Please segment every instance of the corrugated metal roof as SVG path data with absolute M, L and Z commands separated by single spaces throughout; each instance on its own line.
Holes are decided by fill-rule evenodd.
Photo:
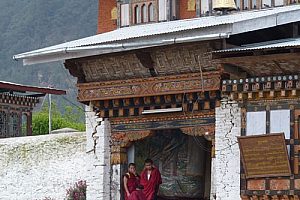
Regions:
M 225 24 L 230 24 L 236 22 L 250 19 L 257 18 L 269 15 L 277 14 L 281 12 L 296 10 L 300 9 L 300 5 L 294 5 L 263 10 L 259 10 L 244 12 L 239 12 L 232 14 L 220 16 L 214 16 L 190 19 L 148 24 L 139 25 L 121 28 L 113 31 L 77 40 L 46 48 L 44 50 L 48 49 L 52 49 L 64 47 L 75 47 L 91 45 L 104 43 L 123 40 L 142 37 L 147 36 L 163 34 L 187 30 L 207 27 Z M 39 50 L 42 51 L 42 49 Z
M 289 13 L 293 11 L 300 11 L 300 5 L 291 5 L 293 6 L 288 6 L 257 10 L 239 12 L 227 15 L 219 16 L 213 16 L 182 20 L 173 21 L 149 24 L 139 25 L 121 28 L 107 33 L 100 34 L 85 38 L 64 43 L 57 45 L 28 52 L 20 54 L 14 56 L 14 59 L 24 59 L 36 57 L 47 56 L 52 55 L 50 62 L 53 61 L 65 58 L 63 55 L 60 59 L 58 55 L 65 53 L 67 53 L 67 49 L 79 47 L 102 45 L 109 44 L 115 42 L 128 42 L 133 39 L 138 39 L 140 43 L 143 39 L 147 39 L 150 36 L 161 35 L 196 29 L 216 26 L 221 25 L 232 24 L 245 21 L 269 16 L 277 16 L 281 13 Z M 247 28 L 251 31 L 252 26 Z M 40 62 L 45 58 L 41 58 Z
M 276 48 L 295 47 L 300 47 L 300 38 L 288 38 L 290 39 L 276 40 L 265 42 L 252 44 L 244 45 L 238 48 L 226 49 L 217 51 L 213 51 L 213 53 L 217 53 L 236 52 L 244 51 L 259 50 Z

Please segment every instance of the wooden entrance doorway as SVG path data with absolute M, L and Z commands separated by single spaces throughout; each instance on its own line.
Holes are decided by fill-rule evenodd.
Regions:
M 164 130 L 155 130 L 152 136 L 140 141 L 134 142 L 134 160 L 137 165 L 138 172 L 143 169 L 144 160 L 147 158 L 151 158 L 159 169 L 161 173 L 163 182 L 160 187 L 159 194 L 159 199 L 164 200 L 184 200 L 182 199 L 191 200 L 196 200 L 209 199 L 210 190 L 211 166 L 211 141 L 207 140 L 204 136 L 192 136 L 185 134 L 179 129 L 168 129 Z

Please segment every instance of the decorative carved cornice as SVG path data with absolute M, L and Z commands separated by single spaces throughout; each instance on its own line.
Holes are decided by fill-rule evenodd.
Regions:
M 118 118 L 114 118 L 110 119 L 110 123 L 113 125 L 124 124 L 138 123 L 143 122 L 161 122 L 173 120 L 191 119 L 198 118 L 213 118 L 215 117 L 215 113 L 214 110 L 210 110 L 212 111 L 203 112 L 185 113 L 181 112 L 177 113 L 163 113 L 158 115 L 152 114 L 154 115 L 148 115 L 136 117 Z
M 220 73 L 215 71 L 213 72 L 206 72 L 201 75 L 201 73 L 186 74 L 180 75 L 158 77 L 154 77 L 141 79 L 134 79 L 118 81 L 111 81 L 91 83 L 86 83 L 76 84 L 79 89 L 78 100 L 82 102 L 98 100 L 103 100 L 125 98 L 139 97 L 152 96 L 171 94 L 175 94 L 191 92 L 220 90 Z
M 178 128 L 187 127 L 207 125 L 215 125 L 215 116 L 213 111 L 204 113 L 203 112 L 185 113 L 173 113 L 156 115 L 142 116 L 138 117 L 118 118 L 112 118 L 111 121 L 112 131 L 120 132 L 127 131 L 133 131 L 154 130 L 163 129 Z
M 299 75 L 287 75 L 283 76 L 277 76 L 257 77 L 235 80 L 222 80 L 222 90 L 223 94 L 230 95 L 231 99 L 242 100 L 252 100 L 261 99 L 259 100 L 268 99 L 275 99 L 298 98 L 300 91 L 300 84 Z

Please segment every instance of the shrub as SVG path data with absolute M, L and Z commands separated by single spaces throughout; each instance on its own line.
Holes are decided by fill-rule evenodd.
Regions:
M 76 183 L 75 184 L 74 186 L 69 188 L 68 190 L 67 188 L 67 194 L 66 199 L 69 200 L 86 200 L 86 187 L 87 189 L 86 181 L 83 181 L 81 180 Z

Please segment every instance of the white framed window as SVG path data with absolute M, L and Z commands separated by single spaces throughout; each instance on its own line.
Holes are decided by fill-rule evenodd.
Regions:
M 147 7 L 144 3 L 141 8 L 142 12 L 142 23 L 144 23 L 148 22 L 147 9 Z
M 246 127 L 246 134 L 247 136 L 254 135 L 266 134 L 266 111 L 260 111 L 256 112 L 247 112 L 246 121 L 247 122 Z
M 249 0 L 243 0 L 243 10 L 248 10 L 249 9 L 248 5 L 249 7 Z
M 271 110 L 270 113 L 270 132 L 273 133 L 279 133 L 283 132 L 285 136 L 285 139 L 290 139 L 290 110 Z
M 159 21 L 163 21 L 167 20 L 167 0 L 159 0 L 159 6 L 158 4 L 159 12 Z
M 201 10 L 201 15 L 205 16 L 205 15 L 209 14 L 209 1 L 207 0 L 201 0 L 201 6 L 200 4 Z
M 177 0 L 171 0 L 170 3 L 170 12 L 171 10 L 170 16 L 171 20 L 175 20 L 178 19 L 178 5 Z
M 130 19 L 129 14 L 129 4 L 121 4 L 121 26 L 128 26 L 129 24 L 129 17 Z
M 139 6 L 137 4 L 134 8 L 134 23 L 137 24 L 141 23 L 141 10 Z
M 154 7 L 153 3 L 150 3 L 148 7 L 148 17 L 150 22 L 153 22 L 154 20 Z
M 256 0 L 252 0 L 251 10 L 252 9 L 257 9 L 257 1 Z

